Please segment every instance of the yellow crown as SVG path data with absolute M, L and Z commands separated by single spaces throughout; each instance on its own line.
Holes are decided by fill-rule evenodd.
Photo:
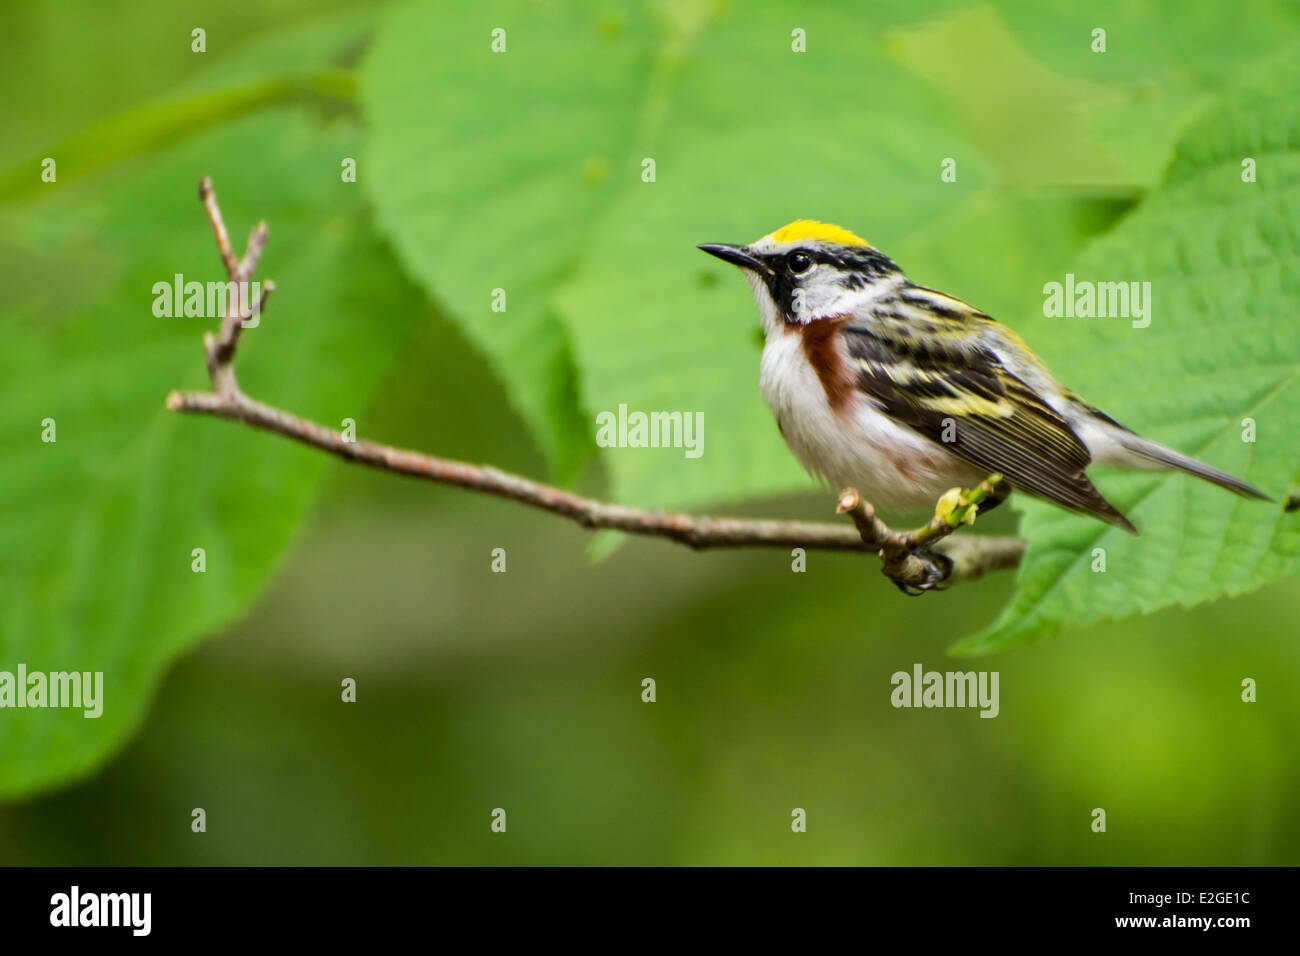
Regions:
M 770 238 L 778 244 L 809 239 L 826 241 L 842 244 L 869 247 L 870 243 L 855 234 L 837 225 L 824 223 L 812 220 L 797 220 L 782 227 L 771 234 Z

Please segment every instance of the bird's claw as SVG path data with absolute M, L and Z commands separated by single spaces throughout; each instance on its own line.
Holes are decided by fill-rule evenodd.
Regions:
M 953 561 L 947 556 L 928 546 L 923 546 L 910 553 L 909 557 L 914 561 L 908 569 L 913 572 L 904 575 L 899 567 L 886 564 L 882 567 L 882 572 L 893 581 L 900 591 L 910 596 L 918 596 L 932 590 L 943 590 L 954 569 Z M 913 570 L 919 566 L 920 570 L 919 575 Z

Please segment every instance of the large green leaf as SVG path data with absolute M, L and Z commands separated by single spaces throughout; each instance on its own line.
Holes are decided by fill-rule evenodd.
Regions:
M 372 129 L 365 182 L 375 199 L 380 223 L 414 276 L 459 319 L 468 336 L 492 361 L 519 412 L 560 474 L 570 475 L 591 444 L 580 419 L 569 343 L 548 299 L 552 288 L 581 258 L 590 222 L 615 188 L 608 168 L 622 158 L 638 117 L 633 104 L 647 70 L 640 38 L 649 29 L 573 7 L 489 3 L 451 6 L 438 4 L 395 10 L 376 39 L 363 80 L 363 100 Z M 491 53 L 492 30 L 506 28 L 506 53 Z M 505 290 L 505 311 L 493 311 L 496 289 Z
M 816 5 L 647 2 L 615 14 L 600 2 L 545 5 L 498 0 L 471 5 L 416 3 L 395 10 L 382 28 L 363 74 L 363 102 L 373 129 L 368 182 L 384 229 L 411 270 L 491 360 L 543 447 L 560 460 L 593 440 L 595 413 L 630 408 L 704 413 L 704 455 L 689 461 L 680 450 L 603 449 L 618 498 L 646 505 L 685 505 L 809 488 L 757 395 L 756 316 L 740 276 L 694 250 L 699 242 L 749 240 L 799 216 L 839 221 L 867 235 L 920 281 L 953 291 L 1010 320 L 1038 307 L 1042 276 L 1058 274 L 1086 236 L 1109 223 L 1107 198 L 1130 197 L 1150 182 L 1201 89 L 1179 97 L 1162 125 L 1146 119 L 1136 160 L 1121 130 L 1136 124 L 1132 102 L 1171 72 L 1134 70 L 1131 37 L 1114 65 L 1126 68 L 1108 85 L 1104 56 L 1063 74 L 994 11 L 957 4 L 951 19 L 918 15 L 913 4 Z M 575 362 L 584 417 L 578 417 L 567 369 Z M 508 313 L 490 310 L 492 289 L 507 289 Z M 957 182 L 941 182 L 940 162 L 957 160 Z M 495 28 L 505 29 L 506 52 L 491 52 Z M 1089 26 L 1067 23 L 1086 52 Z M 804 30 L 807 52 L 792 51 L 795 30 Z M 644 160 L 655 160 L 655 182 L 643 181 Z M 1042 17 L 1042 29 L 1062 29 L 1059 19 Z M 1158 22 L 1177 29 L 1172 9 Z
M 319 453 L 215 420 L 180 417 L 163 409 L 163 398 L 172 387 L 207 387 L 200 340 L 211 320 L 154 317 L 152 285 L 178 274 L 201 281 L 223 277 L 196 189 L 200 174 L 212 173 L 235 241 L 240 245 L 256 218 L 269 220 L 272 238 L 258 276 L 275 279 L 280 289 L 257 328 L 245 331 L 238 365 L 242 384 L 255 395 L 331 423 L 352 416 L 364 430 L 364 402 L 422 306 L 369 227 L 358 186 L 340 180 L 340 160 L 359 153 L 356 125 L 339 122 L 327 130 L 293 112 L 266 112 L 197 136 L 125 171 L 113 182 L 91 179 L 72 186 L 52 185 L 43 200 L 0 208 L 0 267 L 6 292 L 0 356 L 0 433 L 7 453 L 0 462 L 0 669 L 103 671 L 105 687 L 102 718 L 85 720 L 80 711 L 24 709 L 0 713 L 0 795 L 18 795 L 88 771 L 139 721 L 161 672 L 177 655 L 227 624 L 267 582 L 277 560 L 313 499 L 330 461 Z M 191 571 L 193 548 L 206 550 L 206 574 Z M 57 423 L 57 442 L 41 442 L 43 418 Z
M 687 461 L 681 451 L 610 449 L 605 454 L 617 496 L 651 505 L 734 498 L 804 486 L 807 480 L 782 445 L 755 389 L 754 317 L 740 278 L 707 262 L 693 246 L 704 240 L 753 236 L 801 214 L 873 223 L 887 235 L 936 235 L 944 219 L 982 219 L 968 205 L 985 175 L 977 158 L 964 161 L 960 183 L 941 185 L 934 143 L 961 144 L 928 83 L 852 39 L 861 22 L 826 9 L 800 13 L 814 54 L 792 53 L 792 20 L 773 3 L 721 11 L 716 4 L 651 3 L 614 16 L 594 2 L 555 7 L 490 2 L 460 9 L 425 3 L 396 12 L 378 37 L 364 78 L 363 99 L 373 128 L 371 188 L 384 226 L 413 272 L 442 300 L 493 362 L 543 446 L 562 461 L 574 442 L 589 448 L 595 425 L 579 417 L 562 371 L 572 350 L 588 415 L 626 404 L 636 408 L 705 413 L 705 456 Z M 870 98 L 824 96 L 848 68 Z M 508 313 L 489 310 L 491 289 L 507 289 Z M 491 31 L 506 29 L 507 52 L 491 53 Z M 423 37 L 443 37 L 440 56 L 428 58 Z M 655 182 L 642 181 L 646 158 L 656 161 Z M 918 121 L 933 134 L 926 141 L 908 133 Z
M 1187 133 L 1164 183 L 1113 233 L 1095 242 L 1072 270 L 1081 279 L 1152 282 L 1151 326 L 1136 329 L 1125 319 L 1039 319 L 1033 336 L 1066 383 L 1131 427 L 1239 475 L 1281 499 L 1300 474 L 1300 279 L 1295 268 L 1300 245 L 1300 68 L 1288 64 L 1263 73 Z M 1101 487 L 1142 529 L 1140 538 L 1035 502 L 1023 502 L 1022 534 L 1030 542 L 1013 601 L 989 630 L 958 645 L 959 650 L 980 652 L 1004 648 L 1060 629 L 1245 592 L 1296 571 L 1300 547 L 1300 514 L 1283 514 L 1280 505 L 1245 500 L 1181 474 L 1102 476 Z M 1258 163 L 1258 182 L 1242 181 L 1246 158 Z

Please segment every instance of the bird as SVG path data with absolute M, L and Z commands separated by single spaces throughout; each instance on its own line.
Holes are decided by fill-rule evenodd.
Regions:
M 970 488 L 994 473 L 1003 477 L 998 492 L 980 508 L 986 512 L 1016 490 L 1137 534 L 1135 525 L 1096 488 L 1087 472 L 1092 464 L 1139 470 L 1180 470 L 1247 498 L 1272 501 L 1263 491 L 1225 472 L 1137 434 L 1062 385 L 1017 333 L 959 298 L 913 283 L 894 261 L 853 232 L 833 224 L 804 219 L 790 223 L 750 244 L 705 243 L 697 248 L 741 269 L 750 286 L 765 331 L 758 385 L 788 446 L 810 473 L 838 488 L 853 488 L 878 507 L 905 509 L 932 505 L 953 487 Z

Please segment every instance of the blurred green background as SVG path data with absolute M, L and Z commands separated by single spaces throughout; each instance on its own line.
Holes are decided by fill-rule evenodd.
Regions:
M 217 264 L 192 185 L 210 171 L 234 236 L 265 215 L 273 236 L 262 273 L 281 285 L 238 365 L 250 393 L 328 422 L 353 414 L 362 435 L 542 477 L 635 504 L 703 504 L 723 512 L 830 520 L 833 501 L 784 460 L 757 394 L 753 310 L 739 281 L 692 259 L 669 277 L 674 312 L 638 298 L 650 343 L 667 342 L 683 382 L 646 384 L 639 406 L 735 380 L 729 405 L 703 399 L 713 456 L 741 447 L 732 465 L 684 476 L 679 452 L 596 457 L 579 424 L 635 379 L 638 344 L 615 348 L 589 316 L 601 295 L 637 296 L 640 272 L 612 291 L 596 285 L 641 245 L 672 245 L 637 198 L 591 196 L 591 218 L 637 223 L 636 238 L 552 234 L 586 258 L 573 282 L 563 262 L 538 261 L 509 288 L 546 287 L 551 298 L 508 320 L 470 313 L 482 287 L 458 276 L 492 253 L 536 245 L 546 213 L 515 232 L 493 189 L 551 189 L 552 156 L 458 202 L 456 232 L 420 201 L 453 134 L 406 127 L 388 92 L 408 77 L 416 94 L 435 65 L 399 55 L 403 37 L 435 59 L 455 37 L 450 9 L 317 3 L 175 5 L 137 0 L 129 16 L 92 3 L 4 8 L 0 81 L 13 92 L 0 145 L 0 246 L 10 300 L 2 319 L 15 344 L 2 364 L 5 448 L 1 667 L 105 668 L 110 690 L 101 722 L 46 711 L 47 726 L 0 711 L 0 861 L 12 864 L 312 863 L 731 864 L 1295 864 L 1300 858 L 1299 694 L 1295 582 L 1284 578 L 1242 597 L 1090 626 L 983 658 L 950 658 L 950 644 L 991 624 L 1017 587 L 1009 574 L 906 600 L 862 557 L 812 553 L 798 575 L 784 551 L 694 552 L 661 542 L 629 541 L 594 563 L 587 532 L 507 502 L 345 467 L 228 422 L 170 417 L 160 406 L 169 388 L 203 386 L 198 321 L 157 329 L 145 290 L 177 270 L 208 279 Z M 891 132 L 863 163 L 925 162 L 927 185 L 870 191 L 842 218 L 924 266 L 929 282 L 1016 317 L 1039 302 L 1039 288 L 1155 188 L 1180 136 L 1233 85 L 1245 57 L 1286 52 L 1300 18 L 1292 4 L 1119 5 L 1075 22 L 1067 6 L 1003 3 L 918 11 L 906 4 L 811 6 L 805 17 L 846 18 L 883 58 L 863 72 L 894 77 L 906 100 L 871 100 Z M 574 44 L 668 20 L 690 34 L 697 6 L 714 18 L 702 42 L 719 56 L 746 56 L 742 4 L 541 5 L 595 26 Z M 900 66 L 984 58 L 994 43 L 1059 70 L 1028 85 L 1024 140 L 953 71 Z M 1002 711 L 892 709 L 891 673 L 925 669 L 999 671 Z M 662 216 L 699 241 L 749 239 L 777 225 L 785 201 L 724 194 L 731 221 L 680 208 L 668 194 Z M 914 122 L 973 142 L 972 185 L 943 229 L 915 222 L 948 200 L 929 191 L 946 148 L 906 137 Z M 755 115 L 777 141 L 793 123 L 836 129 L 852 112 L 831 92 Z M 430 85 L 427 101 L 489 134 L 495 120 L 475 113 L 474 83 Z M 1076 97 L 1095 146 L 1069 151 L 1070 121 L 1041 143 L 1053 96 Z M 1094 19 L 1122 38 L 1107 87 L 1083 51 Z M 726 100 L 686 69 L 694 124 L 726 123 Z M 525 343 L 554 335 L 556 374 L 512 370 Z M 57 407 L 61 460 L 31 449 L 36 421 Z M 801 191 L 800 170 L 835 192 L 825 163 L 796 155 L 785 190 Z M 716 339 L 676 341 L 674 322 L 718 315 Z M 61 155 L 59 196 L 40 194 L 37 157 Z M 361 155 L 362 188 L 337 186 L 340 155 Z M 189 574 L 189 546 L 212 540 L 209 575 Z M 979 523 L 984 533 L 1012 533 L 1018 515 L 1005 508 Z M 207 29 L 208 54 L 189 51 L 194 26 Z M 507 549 L 508 573 L 490 573 L 492 549 Z M 494 807 L 507 809 L 508 833 L 489 832 Z M 512 14 L 506 3 L 478 11 L 485 24 Z M 790 832 L 793 807 L 808 811 L 807 833 Z M 192 808 L 207 810 L 207 833 L 190 832 Z M 1037 75 L 1002 49 L 1014 79 Z M 339 702 L 345 677 L 357 680 L 357 703 Z M 1258 703 L 1240 701 L 1245 677 L 1258 681 Z M 1107 810 L 1107 833 L 1091 832 L 1094 807 Z M 640 701 L 644 677 L 657 681 L 657 702 Z M 660 68 L 633 49 L 627 69 Z M 588 163 L 577 182 L 609 176 Z M 420 254 L 439 235 L 449 251 Z

